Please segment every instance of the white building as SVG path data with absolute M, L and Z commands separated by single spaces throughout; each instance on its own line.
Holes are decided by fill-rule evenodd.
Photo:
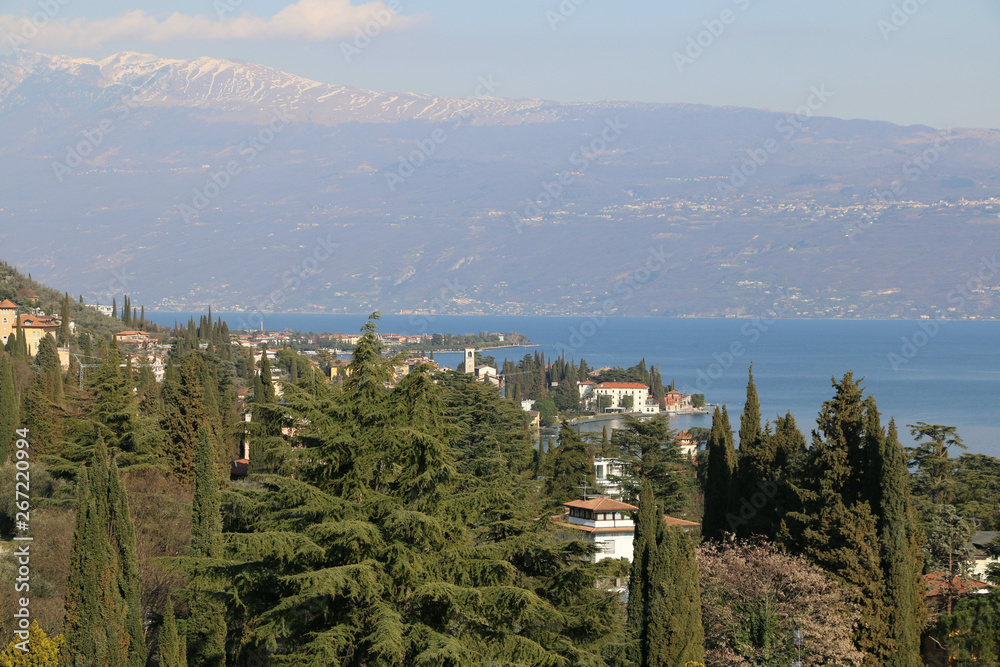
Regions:
M 608 558 L 625 558 L 632 561 L 635 525 L 633 515 L 638 508 L 632 505 L 604 497 L 589 500 L 576 500 L 564 504 L 568 512 L 558 519 L 557 524 L 580 534 L 574 536 L 600 545 L 601 549 L 594 557 L 594 562 Z
M 563 504 L 567 509 L 564 514 L 555 518 L 557 525 L 571 532 L 569 536 L 601 545 L 601 550 L 594 555 L 594 562 L 609 558 L 625 558 L 631 562 L 633 558 L 635 525 L 634 514 L 639 508 L 607 497 L 599 497 L 588 500 L 576 500 Z M 686 532 L 701 528 L 699 523 L 664 515 L 663 519 L 667 526 L 678 526 Z
M 578 390 L 580 399 L 586 399 L 592 393 L 595 382 L 587 380 L 578 383 Z
M 608 458 L 595 458 L 594 463 L 595 478 L 597 486 L 602 494 L 614 498 L 620 498 L 622 491 L 620 484 L 615 478 L 621 479 L 624 475 L 624 463 L 618 459 Z
M 611 405 L 603 412 L 645 412 L 649 393 L 649 386 L 639 383 L 604 382 L 594 386 L 593 391 L 595 406 L 599 409 L 601 397 L 608 395 L 611 399 Z M 631 399 L 631 408 L 625 405 L 627 397 Z

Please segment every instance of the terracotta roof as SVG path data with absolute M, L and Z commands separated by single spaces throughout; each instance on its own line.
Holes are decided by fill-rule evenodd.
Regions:
M 22 327 L 35 328 L 58 328 L 60 325 L 51 320 L 52 318 L 45 316 L 41 316 L 21 315 L 19 319 Z
M 582 381 L 584 382 L 579 382 L 578 385 L 591 385 L 596 384 L 592 381 Z
M 669 526 L 690 527 L 699 527 L 701 524 L 697 522 L 690 521 L 666 515 L 664 515 L 664 523 Z
M 623 389 L 649 389 L 648 385 L 637 383 L 604 382 L 596 386 L 599 388 L 609 388 L 614 389 L 618 388 Z
M 629 511 L 638 510 L 636 506 L 621 502 L 605 497 L 601 497 L 591 500 L 577 500 L 564 503 L 564 506 L 599 511 L 614 511 L 625 510 Z
M 131 335 L 129 336 L 139 335 L 148 336 L 149 334 L 143 331 L 122 331 L 115 334 L 117 336 Z
M 17 309 L 19 306 L 8 299 L 4 299 L 0 304 L 0 308 L 5 309 Z
M 927 588 L 926 597 L 944 596 L 948 590 L 948 583 L 946 573 L 938 571 L 925 574 L 924 577 Z M 962 577 L 956 576 L 953 581 L 953 585 L 956 593 L 960 595 L 966 595 L 975 594 L 982 590 L 990 590 L 994 588 L 992 584 L 971 579 L 963 579 Z

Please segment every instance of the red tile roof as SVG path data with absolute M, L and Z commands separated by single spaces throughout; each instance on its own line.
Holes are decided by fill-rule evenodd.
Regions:
M 19 306 L 8 299 L 4 299 L 0 304 L 0 309 L 17 309 Z
M 599 511 L 628 511 L 639 510 L 636 506 L 621 502 L 605 497 L 602 497 L 590 500 L 577 500 L 564 503 L 564 506 Z

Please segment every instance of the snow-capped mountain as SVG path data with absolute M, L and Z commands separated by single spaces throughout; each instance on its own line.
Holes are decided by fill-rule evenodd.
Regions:
M 23 52 L 0 60 L 0 258 L 53 285 L 104 303 L 124 292 L 151 308 L 238 307 L 263 310 L 392 311 L 651 315 L 772 315 L 779 294 L 794 303 L 796 316 L 905 317 L 935 314 L 951 288 L 966 282 L 987 249 L 1000 243 L 1000 131 L 956 130 L 787 114 L 753 109 L 623 102 L 573 104 L 492 97 L 488 80 L 475 100 L 377 92 L 316 82 L 255 64 L 216 59 L 172 60 L 130 52 L 98 61 Z M 985 288 L 963 305 L 968 316 L 1000 316 L 996 288 Z M 670 265 L 654 277 L 646 266 L 666 252 Z
M 443 122 L 462 117 L 473 123 L 504 124 L 558 120 L 554 104 L 530 100 L 510 100 L 488 96 L 492 91 L 488 80 L 479 87 L 484 96 L 474 99 L 439 97 L 410 93 L 390 94 L 316 82 L 263 66 L 237 61 L 203 57 L 191 60 L 174 60 L 130 52 L 116 54 L 100 61 L 28 52 L 20 52 L 0 59 L 0 113 L 28 103 L 40 86 L 59 86 L 61 82 L 71 82 L 71 88 L 87 90 L 94 103 L 128 97 L 134 104 L 153 107 L 182 107 L 223 112 L 253 114 L 265 109 L 285 107 L 314 123 L 421 121 Z

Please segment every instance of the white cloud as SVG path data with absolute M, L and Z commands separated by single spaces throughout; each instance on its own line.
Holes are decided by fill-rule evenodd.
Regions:
M 42 13 L 31 15 L 0 14 L 0 35 L 5 46 L 38 49 L 48 47 L 95 49 L 118 40 L 141 40 L 155 43 L 184 40 L 248 40 L 289 39 L 315 41 L 355 37 L 357 29 L 373 31 L 399 30 L 412 25 L 419 19 L 398 15 L 388 6 L 398 6 L 398 2 L 377 0 L 357 6 L 351 5 L 350 0 L 299 0 L 270 17 L 261 17 L 251 14 L 236 15 L 222 10 L 218 15 L 192 15 L 176 13 L 168 15 L 151 15 L 142 10 L 130 11 L 115 17 L 99 19 L 67 19 Z M 216 6 L 228 7 L 224 0 L 220 0 Z

